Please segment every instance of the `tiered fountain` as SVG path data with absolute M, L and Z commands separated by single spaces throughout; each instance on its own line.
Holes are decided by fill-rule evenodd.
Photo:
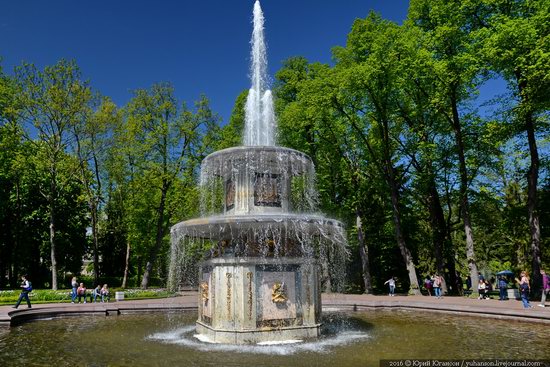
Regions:
M 275 121 L 271 91 L 267 89 L 266 52 L 263 31 L 264 18 L 260 5 L 257 0 L 254 6 L 252 46 L 252 86 L 249 91 L 246 107 L 244 146 L 220 150 L 206 157 L 202 163 L 200 180 L 202 217 L 179 223 L 172 227 L 171 279 L 178 285 L 187 280 L 189 273 L 185 270 L 193 267 L 194 260 L 189 254 L 203 248 L 207 254 L 198 265 L 199 305 L 199 316 L 196 323 L 197 337 L 211 342 L 239 344 L 294 341 L 317 337 L 320 332 L 321 284 L 343 271 L 347 253 L 343 228 L 340 222 L 315 214 L 316 207 L 315 172 L 311 159 L 301 152 L 275 145 Z

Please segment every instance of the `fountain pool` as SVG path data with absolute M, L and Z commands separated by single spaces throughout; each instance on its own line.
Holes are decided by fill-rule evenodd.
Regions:
M 194 338 L 196 312 L 131 314 L 112 317 L 95 316 L 71 317 L 27 323 L 8 329 L 0 329 L 0 353 L 3 361 L 10 361 L 10 365 L 41 366 L 45 365 L 66 366 L 82 365 L 97 366 L 205 366 L 209 365 L 238 366 L 378 366 L 379 360 L 412 358 L 463 359 L 499 358 L 522 359 L 549 359 L 547 325 L 471 317 L 443 315 L 416 311 L 379 310 L 364 312 L 325 312 L 322 317 L 324 326 L 320 338 L 314 341 L 287 345 L 262 345 L 205 344 Z

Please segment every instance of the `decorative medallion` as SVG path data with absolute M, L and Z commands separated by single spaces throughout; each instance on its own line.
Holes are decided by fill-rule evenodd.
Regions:
M 272 302 L 279 304 L 282 304 L 287 302 L 288 298 L 286 292 L 286 288 L 284 282 L 275 282 L 271 290 L 272 290 Z

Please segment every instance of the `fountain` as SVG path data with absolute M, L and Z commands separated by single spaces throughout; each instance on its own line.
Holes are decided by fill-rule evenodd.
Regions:
M 185 280 L 199 285 L 199 315 L 196 323 L 197 339 L 218 343 L 244 344 L 298 341 L 318 337 L 320 333 L 321 287 L 329 289 L 336 286 L 335 280 L 342 279 L 347 255 L 345 234 L 341 223 L 317 213 L 317 198 L 314 166 L 310 158 L 302 152 L 276 145 L 276 125 L 271 92 L 268 88 L 266 49 L 264 38 L 264 19 L 259 1 L 255 1 L 253 16 L 251 86 L 246 105 L 244 145 L 215 152 L 204 158 L 201 167 L 200 180 L 202 217 L 178 223 L 171 228 L 172 241 L 170 271 L 171 287 L 176 288 Z M 204 253 L 203 258 L 192 257 L 198 253 Z

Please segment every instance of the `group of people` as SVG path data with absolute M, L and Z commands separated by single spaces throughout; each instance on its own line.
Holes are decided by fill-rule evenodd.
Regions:
M 478 299 L 490 299 L 489 294 L 493 289 L 493 287 L 492 282 L 488 281 L 484 277 L 480 275 L 478 280 L 478 284 L 477 287 L 479 295 Z M 501 277 L 500 280 L 503 280 L 503 277 Z M 505 290 L 507 286 L 507 282 L 505 288 Z M 501 296 L 502 298 L 502 294 L 501 292 Z
M 71 284 L 72 289 L 71 294 L 71 303 L 75 303 L 77 297 L 79 304 L 83 298 L 83 303 L 87 303 L 88 293 L 84 283 L 78 283 L 76 277 L 72 277 Z M 21 277 L 22 281 L 20 285 L 21 289 L 21 293 L 16 303 L 13 308 L 17 309 L 23 300 L 25 300 L 29 308 L 32 308 L 29 296 L 29 294 L 32 290 L 32 285 L 25 274 Z M 102 302 L 110 302 L 110 292 L 107 284 L 102 285 L 104 286 L 97 285 L 90 295 L 90 302 L 98 302 L 98 298 Z
M 524 308 L 530 308 L 532 307 L 529 301 L 529 296 L 531 292 L 531 282 L 527 271 L 522 271 L 519 278 L 514 279 L 518 286 L 521 299 Z M 546 274 L 545 270 L 540 270 L 542 281 L 541 301 L 538 307 L 545 307 L 546 297 L 550 291 L 550 276 Z M 489 298 L 488 293 L 489 291 L 493 290 L 493 282 L 487 281 L 480 275 L 479 279 L 478 290 L 480 295 L 478 299 Z M 507 300 L 508 279 L 505 275 L 501 275 L 496 281 L 499 291 L 499 301 Z
M 432 289 L 434 294 L 434 295 L 437 299 L 441 299 L 442 297 L 442 290 L 444 281 L 443 277 L 439 274 L 435 274 L 435 275 L 431 277 L 427 275 L 424 281 L 424 286 L 428 293 L 428 297 L 432 295 Z
M 71 303 L 75 303 L 75 302 L 78 297 L 78 302 L 79 304 L 83 298 L 83 303 L 87 303 L 88 293 L 84 283 L 78 283 L 76 277 L 72 277 L 71 284 L 72 289 L 71 294 Z M 102 302 L 109 302 L 110 298 L 110 294 L 109 289 L 107 284 L 104 284 L 103 287 L 97 285 L 89 296 L 90 296 L 90 302 L 98 302 L 98 298 Z
M 530 277 L 526 271 L 522 271 L 519 278 L 514 278 L 518 285 L 522 303 L 524 308 L 531 308 L 529 301 L 529 295 L 531 291 Z M 434 295 L 438 299 L 442 298 L 442 291 L 444 279 L 440 274 L 435 274 L 433 277 L 427 276 L 424 282 L 424 286 L 430 297 L 433 289 Z M 83 298 L 83 303 L 87 303 L 88 293 L 84 283 L 78 283 L 76 276 L 71 279 L 71 303 L 75 303 L 77 297 L 79 304 Z M 110 294 L 108 285 L 104 284 L 103 286 L 97 285 L 90 295 L 90 302 L 98 302 L 99 298 L 101 302 L 110 301 Z M 22 290 L 16 305 L 12 306 L 17 309 L 24 298 L 31 309 L 31 304 L 28 293 L 32 291 L 32 284 L 28 280 L 26 275 L 24 275 L 20 286 Z M 493 290 L 493 282 L 485 280 L 486 279 L 479 273 L 479 280 L 477 288 L 479 293 L 479 299 L 489 299 L 488 293 Z M 550 291 L 550 276 L 543 270 L 539 270 L 542 277 L 542 292 L 541 301 L 538 306 L 545 307 L 546 298 Z M 498 280 L 499 296 L 499 300 L 507 300 L 507 295 L 508 282 L 505 276 L 500 276 Z M 395 296 L 396 281 L 396 277 L 392 277 L 383 284 L 389 284 L 389 296 Z
M 424 282 L 424 286 L 427 290 L 430 297 L 433 289 L 435 297 L 439 299 L 442 298 L 443 277 L 439 274 L 436 274 L 432 277 L 427 276 Z M 396 278 L 392 277 L 386 281 L 385 281 L 384 285 L 388 284 L 389 288 L 389 296 L 395 296 Z
M 531 291 L 530 277 L 526 271 L 522 271 L 519 279 L 515 277 L 515 280 L 518 284 L 522 302 L 524 308 L 530 308 L 532 307 L 529 301 L 529 295 Z M 541 300 L 538 306 L 541 307 L 545 307 L 546 298 L 550 291 L 550 277 L 543 269 L 540 272 L 542 279 L 542 289 Z
M 490 299 L 489 292 L 493 291 L 495 285 L 499 290 L 499 300 L 503 301 L 508 299 L 508 279 L 506 275 L 502 275 L 497 279 L 486 280 L 480 272 L 477 288 L 479 295 L 478 299 Z M 532 307 L 529 301 L 529 296 L 531 292 L 531 283 L 529 275 L 526 271 L 522 271 L 519 278 L 514 279 L 518 286 L 522 302 L 524 308 L 530 308 Z M 434 288 L 436 298 L 441 298 L 441 286 L 442 278 L 439 274 L 431 278 L 427 277 L 424 283 L 426 289 L 431 297 L 431 289 Z M 550 277 L 544 270 L 540 270 L 542 281 L 542 286 L 541 301 L 538 307 L 545 307 L 546 298 L 550 291 Z M 471 281 L 469 276 L 466 282 L 468 290 L 471 288 Z M 435 288 L 438 283 L 439 287 Z

